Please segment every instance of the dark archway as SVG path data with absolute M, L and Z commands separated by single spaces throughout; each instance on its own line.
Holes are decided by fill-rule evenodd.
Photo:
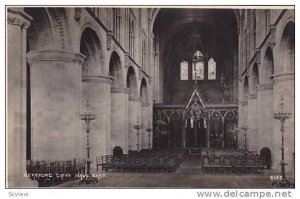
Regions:
M 243 95 L 242 100 L 244 101 L 248 101 L 249 89 L 249 84 L 248 77 L 249 76 L 245 75 L 243 86 Z
M 261 75 L 260 76 L 260 82 L 262 82 L 262 84 L 268 84 L 273 83 L 272 81 L 274 73 L 274 65 L 273 52 L 271 48 L 269 47 L 268 47 L 265 53 L 263 66 L 260 71 Z
M 113 156 L 116 157 L 122 157 L 123 153 L 123 149 L 119 146 L 117 146 L 113 148 Z
M 128 88 L 130 93 L 130 96 L 137 96 L 137 85 L 136 74 L 133 68 L 134 67 L 129 67 L 127 73 L 126 84 L 126 88 Z
M 148 94 L 148 90 L 146 80 L 143 78 L 141 82 L 140 91 L 140 96 L 143 104 L 144 103 L 149 103 Z
M 252 89 L 252 93 L 250 94 L 256 94 L 257 92 L 257 91 L 259 84 L 259 74 L 258 67 L 257 63 L 255 63 L 252 70 L 252 75 L 251 79 L 252 85 L 251 84 Z
M 80 53 L 82 53 L 86 58 L 83 64 L 82 65 L 82 76 L 95 75 L 99 75 L 103 74 L 103 68 L 100 66 L 103 66 L 103 58 L 100 41 L 95 31 L 90 28 L 86 28 L 82 33 L 80 43 Z
M 113 78 L 112 83 L 112 88 L 124 88 L 124 80 L 122 68 L 120 58 L 117 52 L 114 51 L 111 55 L 110 61 L 109 64 L 109 76 L 111 76 Z
M 282 70 L 284 71 L 279 71 L 276 73 L 283 72 L 294 72 L 294 68 L 295 52 L 295 26 L 294 22 L 290 22 L 288 23 L 287 23 L 282 34 L 280 45 L 280 49 L 283 54 L 282 53 L 281 64 L 283 65 Z
M 272 159 L 272 154 L 270 148 L 266 147 L 263 147 L 260 151 L 260 155 L 264 162 L 264 165 L 266 165 L 268 169 L 271 169 Z

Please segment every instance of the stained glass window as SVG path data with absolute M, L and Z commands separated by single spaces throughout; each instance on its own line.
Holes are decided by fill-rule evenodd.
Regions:
M 210 58 L 208 62 L 208 80 L 215 80 L 216 78 L 216 63 L 213 58 Z
M 180 65 L 180 70 L 181 72 L 180 75 L 181 73 L 180 80 L 188 80 L 188 62 L 186 61 L 182 61 Z
M 192 79 L 195 80 L 203 80 L 204 78 L 204 68 L 203 55 L 200 51 L 196 51 L 193 57 L 192 68 Z

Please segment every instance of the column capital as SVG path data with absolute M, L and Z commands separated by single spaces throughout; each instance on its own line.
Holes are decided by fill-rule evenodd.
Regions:
M 261 91 L 268 90 L 272 90 L 273 88 L 273 83 L 269 83 L 267 84 L 261 84 L 258 86 L 258 90 Z
M 32 22 L 32 17 L 30 16 L 20 9 L 14 8 L 8 8 L 7 11 L 7 22 L 8 24 L 17 25 L 25 29 L 29 28 L 30 24 L 31 20 Z
M 241 104 L 245 106 L 246 105 L 248 105 L 248 101 L 241 101 Z
M 149 107 L 150 105 L 150 103 L 142 102 L 142 107 Z
M 127 93 L 127 92 L 126 88 L 114 87 L 111 88 L 111 93 Z
M 100 83 L 107 83 L 111 84 L 112 82 L 112 78 L 111 76 L 107 76 L 97 75 L 98 76 L 90 75 L 86 75 L 88 76 L 83 76 L 82 78 L 82 82 Z
M 257 99 L 257 93 L 252 93 L 254 94 L 249 94 L 248 97 L 250 99 Z
M 129 96 L 129 101 L 134 101 L 141 102 L 141 99 L 139 97 L 133 96 Z
M 31 64 L 35 62 L 52 61 L 75 62 L 74 63 L 76 62 L 80 64 L 82 64 L 85 58 L 84 54 L 72 52 L 60 49 L 46 49 L 48 50 L 43 50 L 31 51 L 28 53 L 27 54 L 27 61 Z
M 293 72 L 287 72 L 289 73 L 284 73 L 273 75 L 274 79 L 274 82 L 279 82 L 291 80 L 294 80 L 295 76 Z

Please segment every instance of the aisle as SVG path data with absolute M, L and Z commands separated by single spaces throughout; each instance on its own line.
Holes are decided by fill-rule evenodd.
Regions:
M 191 175 L 200 175 L 202 173 L 201 166 L 201 156 L 187 156 L 185 160 L 180 166 L 177 170 L 176 173 L 176 174 Z

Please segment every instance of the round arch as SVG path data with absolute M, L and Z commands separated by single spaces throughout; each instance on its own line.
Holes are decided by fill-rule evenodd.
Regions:
M 66 49 L 70 48 L 70 39 L 68 35 L 67 23 L 66 18 L 66 12 L 65 8 L 25 8 L 24 11 L 33 18 L 30 26 L 27 32 L 27 39 L 31 50 L 50 49 Z
M 137 93 L 137 79 L 135 71 L 133 67 L 131 66 L 130 66 L 127 71 L 126 82 L 126 88 L 128 88 L 130 92 L 130 95 L 133 96 L 138 96 Z
M 243 99 L 244 101 L 248 101 L 249 88 L 249 84 L 248 77 L 249 76 L 245 75 L 243 85 Z
M 295 24 L 293 21 L 289 21 L 285 26 L 281 35 L 279 47 L 280 52 L 282 52 L 280 63 L 276 69 L 276 74 L 280 74 L 282 72 L 292 72 L 293 74 L 294 70 L 295 50 Z
M 153 31 L 154 24 L 158 15 L 158 14 L 162 8 L 153 8 L 151 11 L 150 17 L 151 21 L 150 28 L 150 32 L 154 32 Z M 240 15 L 238 10 L 232 10 L 234 14 L 234 16 L 237 22 L 239 22 L 239 15 Z
M 273 78 L 274 70 L 274 65 L 273 52 L 271 48 L 272 47 L 268 47 L 265 52 L 263 60 L 263 64 L 261 65 L 264 67 L 260 67 L 259 73 L 260 71 L 259 80 L 262 84 L 268 84 L 273 83 L 272 78 Z
M 123 69 L 121 63 L 120 57 L 116 51 L 113 51 L 110 57 L 109 68 L 109 77 L 110 75 L 113 79 L 112 84 L 112 88 L 124 88 L 124 74 Z
M 256 63 L 255 62 L 252 68 L 251 75 L 251 94 L 256 94 L 257 92 L 257 91 L 259 84 L 259 73 L 258 64 Z
M 86 60 L 84 62 L 82 66 L 82 74 L 83 76 L 94 75 L 102 75 L 104 69 L 100 66 L 103 66 L 103 55 L 100 41 L 95 31 L 87 26 L 82 33 L 80 41 L 80 52 L 84 55 L 86 56 Z
M 148 89 L 146 80 L 144 77 L 141 82 L 140 89 L 140 98 L 142 99 L 142 103 L 149 103 L 148 93 Z

